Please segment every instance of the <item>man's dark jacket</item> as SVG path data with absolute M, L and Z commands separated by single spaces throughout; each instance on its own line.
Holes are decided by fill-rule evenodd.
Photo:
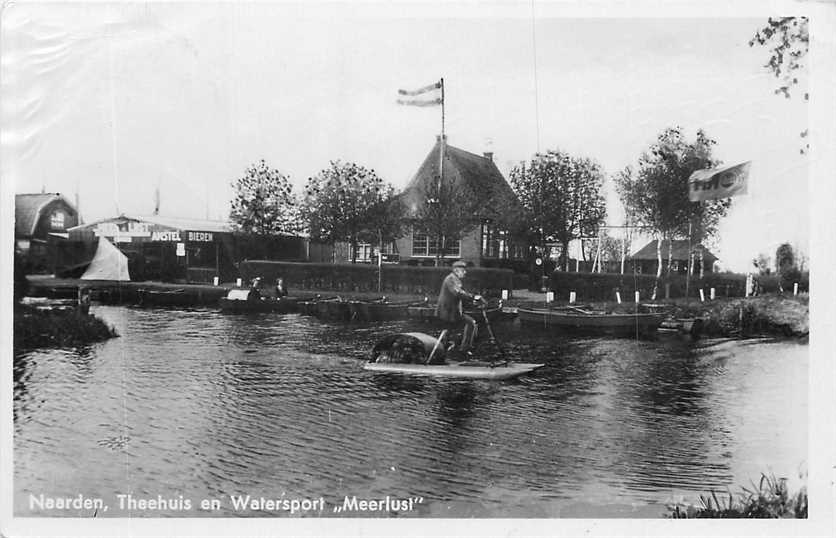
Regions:
M 461 320 L 463 312 L 462 303 L 462 298 L 473 300 L 474 296 L 463 289 L 461 279 L 452 272 L 443 281 L 437 302 L 436 315 L 439 319 L 449 322 L 457 322 Z

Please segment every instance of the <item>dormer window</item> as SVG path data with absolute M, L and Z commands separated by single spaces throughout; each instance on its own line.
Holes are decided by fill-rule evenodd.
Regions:
M 50 220 L 50 226 L 52 230 L 65 230 L 65 216 L 63 212 L 57 211 L 51 215 Z

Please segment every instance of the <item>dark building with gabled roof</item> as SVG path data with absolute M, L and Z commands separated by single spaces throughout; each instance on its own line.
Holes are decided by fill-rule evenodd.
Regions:
M 669 248 L 671 247 L 672 273 L 685 275 L 688 269 L 689 255 L 689 240 L 683 240 L 662 240 L 661 249 L 663 271 L 665 270 L 668 260 Z M 652 240 L 629 258 L 635 272 L 643 274 L 656 274 L 658 266 L 657 247 L 657 240 Z M 699 274 L 699 267 L 701 257 L 705 274 L 714 272 L 714 265 L 718 258 L 707 249 L 699 244 L 693 244 L 690 251 L 694 256 L 694 273 Z
M 59 193 L 35 193 L 31 194 L 15 194 L 15 249 L 21 253 L 26 272 L 39 272 L 50 269 L 48 245 L 52 241 L 59 241 L 67 239 L 67 230 L 77 225 L 79 221 L 77 209 Z
M 427 203 L 431 193 L 438 192 L 440 152 L 444 151 L 443 180 L 451 189 L 459 189 L 475 199 L 476 203 L 475 225 L 464 231 L 460 240 L 448 245 L 444 254 L 445 260 L 453 261 L 460 259 L 478 266 L 489 260 L 518 259 L 525 257 L 525 245 L 511 237 L 508 224 L 510 219 L 518 218 L 522 209 L 517 197 L 493 161 L 493 153 L 486 153 L 481 156 L 449 145 L 438 136 L 437 141 L 401 195 L 408 214 L 413 217 L 422 205 Z M 417 229 L 410 229 L 407 234 L 396 242 L 401 261 L 430 263 L 435 259 L 438 248 L 435 239 Z

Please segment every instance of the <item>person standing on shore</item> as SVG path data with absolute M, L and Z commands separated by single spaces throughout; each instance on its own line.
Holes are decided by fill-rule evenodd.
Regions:
M 470 355 L 477 332 L 476 321 L 470 316 L 464 313 L 462 303 L 463 298 L 480 303 L 483 299 L 481 295 L 475 295 L 468 292 L 463 288 L 462 281 L 466 274 L 466 264 L 460 260 L 453 264 L 451 273 L 446 276 L 441 286 L 435 314 L 442 321 L 451 329 L 463 327 L 462 339 L 458 351 L 466 355 Z

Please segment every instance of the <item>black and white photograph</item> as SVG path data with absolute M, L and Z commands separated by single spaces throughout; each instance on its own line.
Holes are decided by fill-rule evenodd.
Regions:
M 0 177 L 2 181 L 2 535 L 7 536 L 205 535 L 404 536 L 830 535 L 833 530 L 834 409 L 833 242 L 836 4 L 829 2 L 392 2 L 128 2 L 5 2 L 0 17 Z

